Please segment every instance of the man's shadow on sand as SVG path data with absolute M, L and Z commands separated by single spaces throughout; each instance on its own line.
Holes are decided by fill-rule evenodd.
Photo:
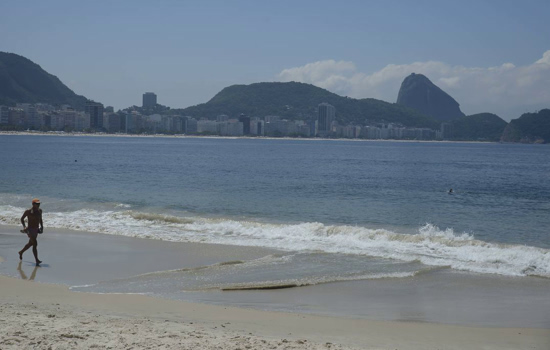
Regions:
M 22 261 L 19 261 L 17 268 L 17 270 L 19 273 L 21 277 L 21 279 L 26 280 L 32 281 L 35 279 L 38 269 L 42 267 L 47 267 L 50 266 L 46 264 L 36 265 L 35 265 L 31 273 L 30 277 L 27 277 L 26 273 L 23 271 L 22 266 Z

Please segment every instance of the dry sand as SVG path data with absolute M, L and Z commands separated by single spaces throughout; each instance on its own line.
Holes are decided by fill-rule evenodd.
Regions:
M 444 349 L 550 349 L 550 331 L 544 329 L 498 328 L 468 327 L 421 323 L 384 322 L 261 311 L 190 303 L 160 299 L 139 295 L 92 294 L 72 292 L 63 286 L 46 284 L 0 276 L 0 349 L 224 349 Z

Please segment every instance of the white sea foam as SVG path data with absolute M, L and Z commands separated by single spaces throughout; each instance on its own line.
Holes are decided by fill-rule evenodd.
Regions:
M 550 278 L 550 250 L 528 246 L 491 243 L 478 240 L 466 233 L 457 234 L 451 229 L 442 230 L 432 224 L 427 224 L 420 228 L 416 234 L 404 234 L 382 229 L 371 229 L 367 227 L 326 225 L 320 223 L 278 224 L 198 217 L 183 217 L 141 212 L 131 210 L 119 211 L 104 211 L 88 209 L 82 209 L 70 212 L 45 212 L 46 233 L 49 227 L 55 227 L 117 235 L 174 241 L 197 242 L 266 247 L 296 251 L 316 251 L 362 255 L 406 261 L 418 261 L 430 266 L 448 266 L 454 269 L 476 272 L 516 276 L 532 275 Z M 0 224 L 19 225 L 19 217 L 24 209 L 7 205 L 0 205 Z

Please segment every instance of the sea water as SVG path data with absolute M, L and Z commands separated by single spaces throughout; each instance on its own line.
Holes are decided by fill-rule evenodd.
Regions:
M 193 269 L 182 268 L 98 283 L 83 289 L 101 292 L 135 292 L 171 295 L 217 290 L 320 285 L 337 282 L 385 280 L 403 281 L 443 270 L 495 278 L 550 279 L 550 148 L 546 145 L 475 143 L 244 139 L 149 137 L 63 137 L 2 135 L 0 141 L 0 224 L 17 225 L 21 214 L 34 196 L 43 200 L 45 226 L 170 241 L 211 243 L 272 248 L 281 252 L 248 261 L 229 261 Z

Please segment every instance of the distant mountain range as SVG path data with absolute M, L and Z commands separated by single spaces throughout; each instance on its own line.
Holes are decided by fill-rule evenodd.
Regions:
M 371 98 L 359 99 L 343 97 L 313 85 L 295 82 L 277 82 L 230 86 L 223 89 L 208 102 L 183 109 L 167 109 L 165 113 L 212 119 L 219 115 L 224 114 L 234 117 L 244 114 L 259 117 L 275 115 L 292 120 L 316 118 L 318 104 L 326 102 L 336 107 L 336 120 L 342 124 L 398 123 L 410 127 L 423 127 L 439 129 L 442 122 L 451 123 L 453 131 L 453 140 L 484 140 L 489 141 L 550 143 L 550 109 L 545 109 L 535 113 L 527 113 L 509 123 L 494 114 L 486 113 L 465 116 L 460 109 L 458 102 L 423 75 L 419 74 L 412 74 L 404 79 L 395 104 Z M 24 57 L 11 53 L 0 52 L 0 105 L 12 106 L 18 103 L 45 103 L 56 105 L 68 104 L 79 110 L 83 109 L 87 99 L 76 94 L 56 77 L 43 70 L 40 66 Z
M 0 105 L 5 105 L 12 106 L 18 103 L 46 103 L 54 105 L 59 105 L 68 104 L 79 110 L 83 110 L 87 99 L 83 96 L 78 95 L 66 86 L 55 76 L 48 73 L 39 66 L 28 59 L 22 56 L 12 53 L 0 52 Z
M 317 112 L 317 107 L 320 103 L 327 102 L 336 108 L 336 120 L 343 124 L 353 123 L 358 124 L 364 124 L 366 119 L 372 122 L 377 121 L 400 123 L 406 126 L 413 126 L 435 128 L 439 128 L 439 123 L 435 120 L 414 109 L 404 106 L 370 98 L 364 99 L 356 99 L 343 97 L 313 85 L 295 82 L 266 82 L 247 85 L 234 85 L 225 88 L 206 103 L 182 109 L 173 109 L 172 113 L 192 116 L 198 118 L 204 117 L 211 118 L 224 114 L 234 117 L 242 113 L 254 117 L 261 117 L 271 115 L 275 115 L 292 120 L 316 118 Z

